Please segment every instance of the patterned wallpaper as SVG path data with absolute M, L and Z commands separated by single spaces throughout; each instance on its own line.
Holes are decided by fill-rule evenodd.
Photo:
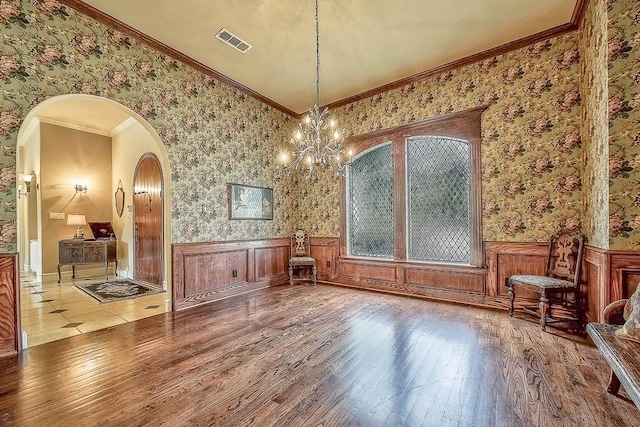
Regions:
M 583 203 L 583 229 L 589 245 L 605 249 L 609 248 L 609 181 L 608 177 L 609 155 L 607 112 L 608 77 L 607 66 L 607 19 L 606 0 L 593 0 L 588 3 L 580 31 L 580 48 L 582 72 L 582 121 L 583 163 L 584 198 Z
M 608 119 L 609 143 L 609 248 L 617 250 L 638 250 L 640 246 L 640 3 L 636 0 L 607 0 L 608 34 Z
M 580 65 L 577 33 L 574 32 L 429 78 L 423 81 L 352 103 L 334 111 L 340 122 L 352 136 L 483 105 L 489 105 L 482 118 L 483 130 L 482 160 L 483 241 L 545 241 L 558 226 L 576 229 L 581 227 L 582 187 L 580 120 Z M 339 192 L 338 181 L 328 174 L 308 183 L 303 183 L 301 210 L 307 213 L 305 227 L 316 230 L 323 235 L 335 235 L 339 227 L 339 207 L 334 198 Z M 317 201 L 318 193 L 330 195 L 331 199 Z
M 296 209 L 290 202 L 297 190 L 296 181 L 277 170 L 275 162 L 269 161 L 283 141 L 288 140 L 293 123 L 288 116 L 126 36 L 51 0 L 0 0 L 0 88 L 2 92 L 0 107 L 0 251 L 16 251 L 16 146 L 18 130 L 26 114 L 42 101 L 61 94 L 78 93 L 97 95 L 114 100 L 132 109 L 149 121 L 165 142 L 171 166 L 172 241 L 179 242 L 269 238 L 287 236 L 296 225 Z M 227 221 L 226 182 L 233 182 L 274 188 L 274 221 Z
M 607 247 L 607 225 L 611 249 L 637 249 L 640 244 L 640 174 L 640 123 L 636 112 L 640 107 L 638 53 L 640 12 L 637 0 L 595 0 L 590 2 L 582 34 L 576 32 L 542 42 L 344 106 L 332 112 L 346 129 L 354 135 L 482 105 L 489 105 L 483 116 L 483 239 L 490 241 L 544 241 L 556 227 L 583 228 L 594 246 Z M 23 118 L 37 104 L 53 96 L 70 93 L 94 94 L 115 100 L 139 113 L 157 130 L 166 145 L 171 166 L 172 188 L 172 241 L 181 242 L 282 237 L 299 224 L 317 236 L 336 236 L 339 232 L 339 186 L 332 174 L 320 173 L 307 182 L 299 175 L 289 177 L 268 160 L 287 141 L 294 124 L 291 118 L 120 33 L 49 0 L 0 0 L 0 25 L 3 41 L 0 47 L 0 84 L 3 94 L 0 110 L 0 252 L 16 249 L 16 137 Z M 237 182 L 274 188 L 274 221 L 227 221 L 226 182 Z M 608 134 L 602 124 L 604 92 L 600 83 L 608 71 Z M 608 24 L 608 70 L 601 63 L 603 44 L 601 27 Z M 608 189 L 602 177 L 609 176 Z

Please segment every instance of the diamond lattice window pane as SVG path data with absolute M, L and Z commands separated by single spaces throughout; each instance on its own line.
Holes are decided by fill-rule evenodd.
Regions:
M 408 258 L 414 260 L 461 262 L 470 263 L 470 213 L 469 190 L 469 153 L 466 141 L 443 137 L 420 137 L 407 138 L 408 214 Z
M 348 214 L 349 253 L 358 256 L 381 257 L 388 258 L 393 257 L 394 247 L 393 212 L 393 180 L 392 145 L 388 143 L 366 153 L 355 159 L 349 169 L 348 182 L 349 187 Z

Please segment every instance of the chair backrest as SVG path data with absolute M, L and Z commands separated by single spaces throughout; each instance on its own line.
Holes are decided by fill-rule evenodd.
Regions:
M 584 242 L 583 236 L 567 230 L 560 230 L 552 236 L 549 244 L 549 248 L 546 272 L 547 276 L 559 278 L 570 281 L 576 284 L 580 282 L 580 275 Z
M 292 233 L 291 238 L 291 257 L 306 257 L 310 256 L 310 248 L 309 237 L 308 233 L 303 230 L 298 229 Z

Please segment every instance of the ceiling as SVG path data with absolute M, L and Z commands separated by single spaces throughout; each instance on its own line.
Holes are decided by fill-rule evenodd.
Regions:
M 320 104 L 329 104 L 437 67 L 570 22 L 578 0 L 319 0 L 320 40 Z M 315 43 L 315 5 L 313 0 L 229 0 L 225 1 L 169 0 L 83 0 L 87 4 L 199 62 L 295 113 L 304 112 L 315 103 L 316 48 Z M 243 54 L 215 38 L 215 34 L 223 27 L 250 44 L 252 48 Z

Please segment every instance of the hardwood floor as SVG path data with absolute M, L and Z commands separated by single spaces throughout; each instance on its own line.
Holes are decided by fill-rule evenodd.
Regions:
M 541 331 L 536 321 L 508 317 L 508 313 L 328 286 L 302 286 L 269 288 L 176 313 L 167 313 L 27 349 L 18 357 L 0 358 L 0 424 L 22 426 L 131 426 L 135 425 L 304 426 L 640 426 L 640 413 L 632 403 L 605 393 L 609 370 L 598 351 L 584 338 L 566 338 Z

